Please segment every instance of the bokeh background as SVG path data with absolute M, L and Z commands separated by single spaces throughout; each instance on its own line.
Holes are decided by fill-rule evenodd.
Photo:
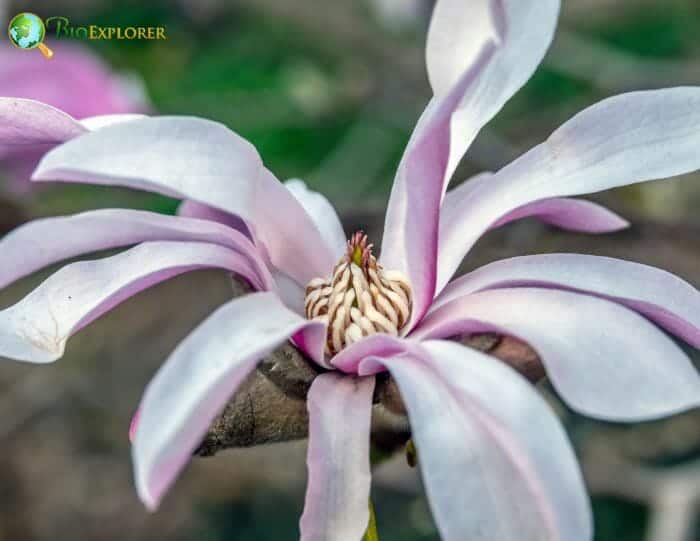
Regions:
M 80 42 L 124 80 L 142 108 L 160 114 L 190 114 L 220 120 L 253 142 L 278 178 L 300 177 L 336 203 L 348 232 L 362 226 L 377 240 L 394 171 L 414 123 L 430 95 L 422 57 L 430 0 L 73 0 L 37 0 L 30 3 L 0 1 L 1 21 L 22 10 L 70 17 L 73 24 L 166 26 L 169 39 L 161 42 Z M 3 361 L 0 371 L 0 540 L 275 540 L 296 538 L 305 482 L 304 442 L 224 452 L 214 458 L 194 460 L 156 515 L 146 513 L 138 501 L 132 482 L 127 428 L 144 385 L 176 343 L 230 292 L 225 276 L 201 271 L 160 285 L 127 302 L 73 339 L 62 362 L 38 368 Z M 700 82 L 700 3 L 696 0 L 563 0 L 563 14 L 554 46 L 531 81 L 483 131 L 460 168 L 456 181 L 480 171 L 496 169 L 540 141 L 578 110 L 614 93 Z M 593 501 L 598 541 L 691 541 L 700 539 L 700 415 L 696 410 L 661 422 L 627 425 L 594 422 L 567 411 L 545 381 L 540 388 L 560 415 L 579 453 Z M 627 232 L 595 238 L 560 232 L 528 220 L 487 235 L 466 260 L 464 270 L 501 257 L 537 252 L 574 251 L 628 258 L 669 269 L 697 286 L 700 278 L 700 175 L 689 175 L 674 181 L 654 182 L 592 196 L 630 219 L 635 225 Z M 0 161 L 0 234 L 31 218 L 97 208 L 128 207 L 174 213 L 177 201 L 127 190 L 63 185 L 31 189 L 16 182 L 14 166 Z M 416 475 L 400 458 L 382 466 L 373 488 L 382 541 L 426 541 L 439 539 Z M 0 308 L 15 302 L 49 273 L 45 272 L 0 292 Z M 55 85 L 64 93 L 79 92 L 84 86 L 69 69 Z M 24 74 L 30 85 L 52 85 L 35 66 Z M 9 41 L 0 41 L 0 54 L 38 55 L 11 49 Z

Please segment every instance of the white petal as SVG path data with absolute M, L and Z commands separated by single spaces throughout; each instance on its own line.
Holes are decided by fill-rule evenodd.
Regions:
M 436 4 L 429 31 L 426 52 L 428 73 L 435 96 L 439 99 L 455 88 L 463 77 L 471 71 L 473 81 L 465 90 L 451 120 L 450 156 L 446 174 L 448 180 L 479 131 L 530 78 L 542 60 L 553 39 L 560 8 L 560 0 L 474 0 L 467 2 L 460 0 L 439 0 Z M 480 66 L 479 57 L 488 46 L 496 47 L 493 56 Z
M 501 2 L 489 0 L 476 0 L 469 2 L 462 2 L 454 0 L 438 0 L 435 4 L 428 33 L 426 48 L 426 62 L 428 75 L 434 95 L 439 96 L 449 92 L 461 77 L 475 62 L 484 44 L 490 42 L 500 43 L 505 31 Z
M 88 130 L 92 131 L 113 125 L 114 124 L 147 118 L 146 115 L 140 114 L 109 114 L 107 115 L 101 115 L 83 118 L 79 122 Z
M 302 180 L 294 179 L 285 182 L 284 184 L 304 208 L 304 209 L 314 222 L 326 244 L 329 250 L 335 258 L 339 259 L 344 254 L 346 246 L 346 236 L 339 218 L 332 204 L 320 193 L 310 190 Z
M 436 299 L 431 308 L 432 312 L 449 302 L 480 290 L 528 286 L 573 290 L 589 293 L 615 301 L 641 313 L 653 321 L 696 347 L 700 347 L 700 291 L 681 279 L 661 269 L 613 258 L 574 254 L 547 254 L 512 258 L 495 262 L 480 268 L 451 282 Z
M 443 247 L 438 265 L 438 292 L 445 286 L 465 255 L 480 236 L 502 217 L 517 208 L 531 202 L 554 197 L 581 195 L 630 184 L 687 173 L 700 168 L 700 88 L 693 86 L 625 94 L 604 100 L 578 114 L 553 133 L 550 138 L 498 172 L 489 182 L 482 182 L 461 204 L 462 215 L 460 223 L 441 239 Z
M 490 229 L 496 228 L 522 218 L 534 217 L 548 224 L 570 230 L 591 233 L 604 233 L 618 231 L 629 226 L 628 222 L 608 209 L 590 201 L 568 198 L 552 198 L 541 200 L 521 206 L 506 214 L 493 224 Z M 463 207 L 469 204 L 470 193 L 479 185 L 492 179 L 493 173 L 486 172 L 477 175 L 465 181 L 455 188 L 447 192 L 440 211 L 440 226 L 438 256 L 450 248 L 445 239 L 450 239 L 452 235 L 451 229 L 460 227 L 464 216 Z
M 309 474 L 304 511 L 300 523 L 301 541 L 337 541 L 360 540 L 367 528 L 369 519 L 370 473 L 369 446 L 374 377 L 363 378 L 329 373 L 318 376 L 313 383 L 308 395 L 309 425 L 309 445 L 307 462 Z
M 287 307 L 301 315 L 305 314 L 304 308 L 305 294 L 305 289 L 287 275 L 279 271 L 273 269 L 272 273 L 276 286 L 276 290 L 281 299 Z
M 449 180 L 461 158 L 482 127 L 499 111 L 504 104 L 529 78 L 544 55 L 552 39 L 559 10 L 559 0 L 476 0 L 472 2 L 457 0 L 440 0 L 435 8 L 428 43 L 428 67 L 436 95 L 426 108 L 418 123 L 399 166 L 392 190 L 386 216 L 381 261 L 388 268 L 399 270 L 408 276 L 414 292 L 413 322 L 419 320 L 435 292 L 437 246 L 440 205 Z M 459 24 L 464 21 L 477 21 L 474 35 Z
M 185 200 L 178 206 L 177 215 L 182 217 L 195 218 L 201 220 L 211 221 L 225 225 L 242 233 L 250 238 L 252 238 L 249 228 L 243 220 L 239 217 L 221 210 L 195 201 Z
M 540 541 L 549 540 L 586 541 L 592 538 L 591 514 L 582 478 L 572 448 L 556 417 L 530 384 L 509 368 L 493 358 L 454 343 L 435 341 L 422 344 L 426 354 L 421 358 L 408 354 L 383 361 L 396 380 L 408 411 L 424 483 L 438 528 L 444 541 Z
M 144 211 L 121 209 L 105 209 L 68 216 L 39 219 L 25 224 L 0 239 L 0 254 L 8 261 L 14 262 L 0 268 L 0 289 L 20 278 L 56 262 L 96 251 L 126 246 L 148 241 L 188 241 L 207 242 L 221 245 L 246 255 L 265 284 L 265 289 L 272 289 L 273 282 L 265 263 L 249 239 L 240 233 L 222 225 L 206 221 L 170 216 Z
M 189 459 L 215 417 L 223 408 L 238 386 L 262 358 L 300 329 L 307 327 L 323 334 L 323 326 L 303 319 L 285 308 L 273 293 L 259 293 L 232 300 L 214 313 L 184 340 L 171 355 L 150 383 L 141 402 L 132 451 L 137 489 L 141 500 L 151 509 L 156 508 L 165 493 Z
M 335 262 L 313 222 L 290 192 L 264 167 L 259 155 L 252 145 L 220 123 L 192 117 L 161 117 L 136 120 L 114 124 L 76 138 L 52 150 L 43 158 L 33 176 L 38 181 L 53 180 L 124 186 L 161 193 L 178 198 L 194 200 L 238 216 L 254 229 L 257 238 L 265 244 L 274 265 L 304 284 L 313 278 L 326 274 Z
M 117 255 L 94 261 L 85 261 L 69 265 L 54 274 L 18 303 L 0 312 L 0 356 L 35 363 L 47 363 L 55 361 L 63 355 L 69 337 L 128 298 L 153 285 L 182 273 L 203 268 L 220 268 L 239 274 L 249 280 L 256 289 L 263 289 L 258 276 L 246 257 L 223 246 L 196 242 L 148 242 Z
M 465 296 L 444 305 L 426 317 L 411 337 L 419 339 L 449 337 L 463 333 L 491 331 L 512 335 L 528 343 L 537 351 L 555 388 L 572 408 L 584 414 L 608 420 L 637 421 L 657 418 L 700 406 L 700 376 L 684 352 L 667 336 L 643 317 L 624 307 L 604 299 L 572 292 L 548 289 L 516 288 L 484 291 Z

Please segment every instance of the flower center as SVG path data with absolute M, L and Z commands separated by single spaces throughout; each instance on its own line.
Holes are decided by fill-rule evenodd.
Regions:
M 330 278 L 315 278 L 306 286 L 305 313 L 307 318 L 326 322 L 328 326 L 326 354 L 334 355 L 350 344 L 372 334 L 385 333 L 396 336 L 409 321 L 412 308 L 412 293 L 407 278 L 399 271 L 388 271 L 378 264 L 372 253 L 372 246 L 363 232 L 357 232 L 348 240 L 346 253 L 335 266 Z

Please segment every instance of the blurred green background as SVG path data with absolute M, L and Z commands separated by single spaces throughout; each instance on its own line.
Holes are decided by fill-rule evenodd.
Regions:
M 142 79 L 154 112 L 193 115 L 220 120 L 255 144 L 269 168 L 282 179 L 300 177 L 334 201 L 348 230 L 363 226 L 377 238 L 397 162 L 417 117 L 430 96 L 422 56 L 430 2 L 418 0 L 151 0 L 147 1 L 49 0 L 8 3 L 8 15 L 28 9 L 42 16 L 65 15 L 75 24 L 166 26 L 167 42 L 84 42 L 118 71 Z M 0 471 L 0 540 L 107 539 L 220 540 L 260 541 L 296 538 L 305 478 L 303 442 L 228 452 L 214 458 L 196 460 L 157 514 L 149 516 L 139 504 L 131 484 L 127 424 L 144 384 L 173 345 L 228 293 L 224 278 L 211 273 L 198 273 L 160 286 L 125 304 L 74 339 L 63 362 L 38 370 L 4 363 L 0 368 L 0 454 L 6 466 Z M 696 0 L 564 0 L 561 23 L 553 48 L 533 78 L 482 133 L 460 168 L 457 181 L 479 171 L 496 169 L 540 141 L 575 112 L 607 96 L 631 90 L 700 83 L 700 3 Z M 700 417 L 696 411 L 665 421 L 633 426 L 596 423 L 568 412 L 545 383 L 541 388 L 562 417 L 580 455 L 593 498 L 598 541 L 691 541 L 699 539 Z M 556 251 L 578 251 L 630 258 L 670 269 L 697 286 L 700 280 L 700 188 L 698 174 L 675 181 L 654 182 L 593 196 L 635 222 L 632 230 L 603 238 L 565 234 L 528 221 L 510 226 L 481 242 L 463 268 L 513 254 Z M 0 197 L 0 228 L 31 218 L 105 207 L 132 207 L 174 213 L 177 201 L 124 190 L 63 185 L 45 187 L 21 196 L 7 190 Z M 382 541 L 425 541 L 439 539 L 414 473 L 398 459 L 375 482 L 377 511 Z M 0 294 L 0 307 L 11 303 L 37 283 L 39 276 Z

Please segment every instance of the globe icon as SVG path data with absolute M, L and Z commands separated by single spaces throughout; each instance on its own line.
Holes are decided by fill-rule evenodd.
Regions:
M 17 47 L 21 49 L 28 50 L 33 49 L 38 47 L 44 55 L 49 58 L 53 55 L 52 51 L 47 47 L 43 43 L 46 33 L 44 22 L 40 17 L 32 13 L 21 13 L 12 18 L 8 27 L 8 32 L 11 42 Z

